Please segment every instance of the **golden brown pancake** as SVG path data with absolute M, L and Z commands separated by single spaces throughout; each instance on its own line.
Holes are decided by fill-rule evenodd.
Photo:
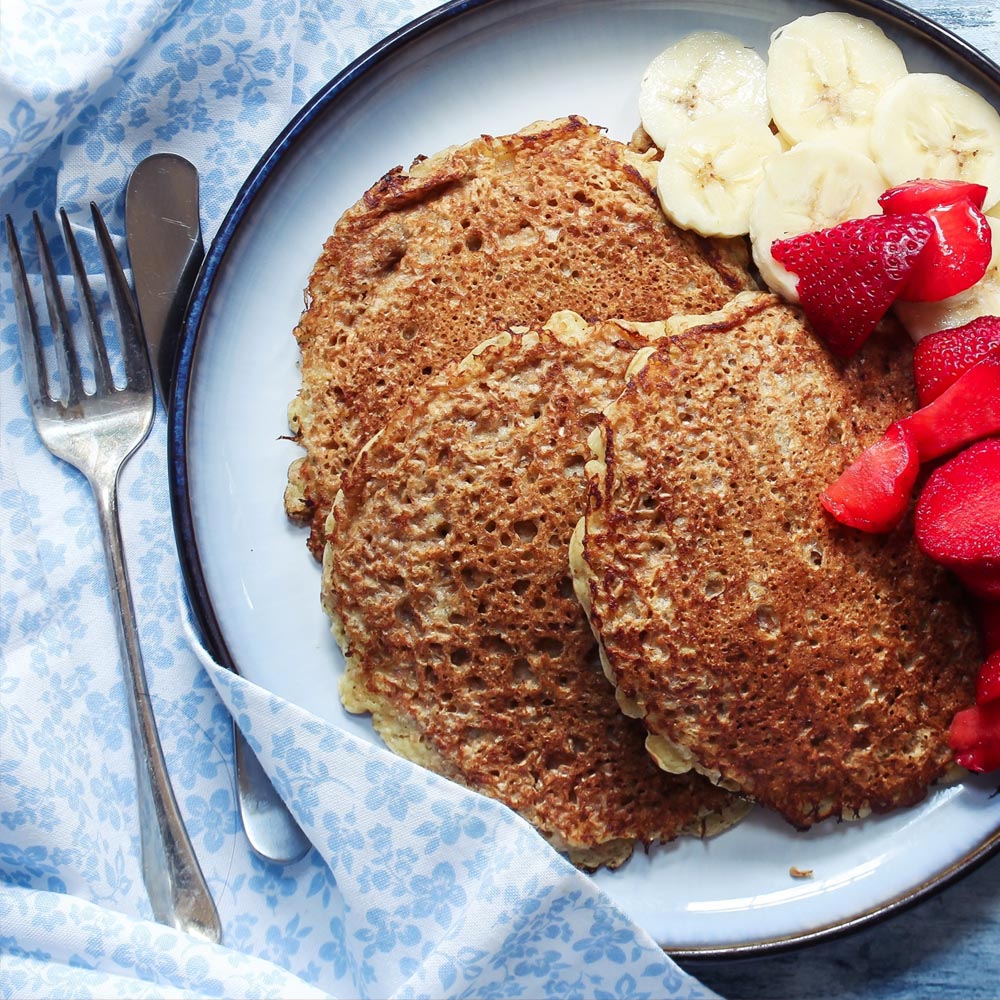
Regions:
M 909 520 L 892 534 L 877 536 L 842 527 L 819 505 L 820 492 L 892 422 L 913 409 L 909 340 L 896 332 L 874 337 L 859 356 L 847 363 L 834 359 L 803 324 L 799 312 L 769 295 L 748 292 L 715 316 L 673 320 L 655 352 L 637 358 L 622 396 L 607 409 L 593 437 L 582 551 L 575 552 L 574 574 L 624 707 L 646 723 L 650 749 L 671 772 L 698 771 L 775 809 L 801 829 L 831 815 L 853 818 L 917 803 L 950 766 L 947 729 L 954 713 L 971 702 L 980 649 L 973 624 L 952 579 L 917 550 Z
M 285 504 L 290 517 L 311 523 L 310 549 L 321 558 L 323 524 L 344 474 L 363 445 L 425 379 L 484 340 L 514 325 L 542 324 L 559 309 L 571 309 L 589 318 L 663 319 L 677 312 L 708 311 L 722 306 L 736 291 L 751 287 L 744 241 L 709 241 L 677 229 L 664 219 L 648 178 L 653 152 L 640 155 L 578 117 L 534 124 L 514 135 L 481 138 L 389 172 L 343 214 L 310 276 L 306 308 L 295 333 L 302 352 L 302 388 L 289 410 L 290 426 L 307 453 L 290 468 Z
M 602 673 L 593 635 L 572 590 L 566 553 L 571 531 L 582 508 L 587 430 L 617 393 L 632 353 L 660 330 L 606 322 L 592 328 L 575 314 L 559 314 L 541 331 L 502 334 L 424 383 L 360 454 L 328 518 L 323 600 L 348 663 L 340 694 L 351 712 L 370 712 L 376 729 L 395 752 L 512 806 L 581 867 L 617 866 L 631 854 L 634 844 L 717 832 L 742 815 L 748 806 L 697 775 L 667 776 L 644 750 L 644 727 L 618 712 L 613 689 Z

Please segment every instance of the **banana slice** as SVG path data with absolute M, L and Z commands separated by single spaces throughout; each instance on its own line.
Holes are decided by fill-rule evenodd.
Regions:
M 768 53 L 767 94 L 776 128 L 793 144 L 811 138 L 827 138 L 869 156 L 869 143 L 873 110 L 878 98 L 890 84 L 905 76 L 907 71 L 902 51 L 872 21 L 844 13 L 826 12 L 799 18 L 777 30 L 772 36 Z
M 792 302 L 798 302 L 796 287 L 799 279 L 771 256 L 770 247 L 775 240 L 827 228 L 848 220 L 882 213 L 877 199 L 885 187 L 881 174 L 873 162 L 862 154 L 828 140 L 806 140 L 770 160 L 764 167 L 763 178 L 751 202 L 749 228 L 754 261 L 769 288 Z
M 985 209 L 1000 202 L 1000 114 L 982 96 L 950 77 L 939 74 L 913 73 L 892 84 L 875 105 L 871 140 L 873 157 L 891 186 L 918 178 L 955 179 L 983 184 L 988 188 Z
M 653 59 L 640 79 L 639 112 L 642 125 L 659 148 L 665 149 L 672 139 L 694 120 L 725 109 L 742 115 L 745 124 L 768 124 L 770 116 L 765 87 L 766 66 L 762 57 L 734 36 L 718 31 L 699 31 L 686 36 Z
M 740 114 L 730 111 L 713 114 L 693 122 L 671 143 L 659 165 L 657 177 L 657 193 L 665 215 L 681 228 L 693 230 L 704 236 L 736 237 L 748 233 L 751 201 L 762 179 L 765 164 L 783 151 L 780 142 L 765 124 L 748 125 Z
M 988 216 L 991 228 L 992 256 L 987 271 L 976 285 L 947 299 L 937 302 L 897 302 L 894 306 L 894 313 L 915 342 L 939 330 L 957 327 L 981 316 L 990 315 L 1000 316 L 1000 214 Z

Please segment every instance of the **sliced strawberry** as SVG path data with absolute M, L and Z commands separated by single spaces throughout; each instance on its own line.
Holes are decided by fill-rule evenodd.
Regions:
M 961 571 L 981 571 L 1000 566 L 1000 438 L 992 438 L 972 445 L 938 468 L 930 475 L 916 505 L 914 528 L 918 545 L 930 558 Z
M 840 523 L 872 533 L 888 532 L 898 526 L 907 509 L 911 492 L 919 471 L 919 456 L 912 434 L 901 421 L 891 425 L 881 439 L 864 451 L 821 496 L 822 506 Z
M 951 566 L 959 580 L 967 590 L 975 596 L 988 601 L 1000 601 L 1000 565 L 989 565 L 972 564 L 968 565 L 955 565 Z
M 913 359 L 914 372 L 920 405 L 924 406 L 936 398 L 969 368 L 984 357 L 991 349 L 1000 345 L 1000 316 L 983 316 L 961 326 L 936 332 L 922 339 L 915 349 Z
M 953 718 L 949 733 L 949 746 L 953 751 L 955 762 L 969 770 L 977 772 L 987 772 L 1000 768 L 1000 701 L 992 701 L 986 704 L 978 704 L 958 712 Z
M 987 655 L 1000 650 L 1000 599 L 993 600 L 981 598 L 974 601 L 974 609 L 977 621 L 979 625 Z
M 987 657 L 980 670 L 977 679 L 975 697 L 977 706 L 1000 700 L 1000 649 Z
M 858 350 L 890 307 L 935 230 L 935 225 L 925 215 L 903 214 L 852 220 L 830 228 L 774 242 L 771 248 L 772 256 L 799 278 L 797 288 L 803 310 L 817 334 L 833 352 L 847 358 Z
M 969 201 L 962 200 L 951 204 L 928 209 L 923 216 L 933 224 L 934 232 L 925 249 L 914 264 L 898 292 L 899 299 L 910 301 L 939 301 L 954 295 L 976 284 L 987 271 L 992 255 L 992 245 L 990 225 L 985 215 Z
M 930 403 L 902 420 L 913 433 L 921 460 L 926 461 L 952 452 L 971 442 L 1000 432 L 1000 346 L 992 349 Z
M 885 214 L 924 213 L 930 209 L 964 200 L 968 201 L 978 209 L 982 209 L 988 192 L 987 187 L 973 183 L 954 180 L 926 179 L 916 179 L 889 189 L 877 199 Z

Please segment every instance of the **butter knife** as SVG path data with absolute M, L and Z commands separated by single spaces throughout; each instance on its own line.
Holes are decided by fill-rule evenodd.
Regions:
M 156 382 L 165 408 L 170 409 L 177 353 L 187 306 L 205 253 L 200 225 L 199 180 L 196 166 L 175 153 L 157 153 L 143 159 L 132 172 L 126 189 L 125 208 L 126 240 L 142 327 L 150 350 Z M 311 846 L 234 722 L 234 750 L 238 805 L 245 834 L 252 849 L 264 859 L 288 864 L 303 857 Z M 236 672 L 235 664 L 224 663 Z

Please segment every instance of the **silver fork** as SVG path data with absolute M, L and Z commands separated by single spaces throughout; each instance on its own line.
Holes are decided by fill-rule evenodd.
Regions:
M 125 387 L 116 386 L 111 370 L 105 339 L 82 259 L 65 211 L 60 209 L 64 237 L 87 329 L 94 370 L 94 392 L 86 390 L 66 308 L 49 248 L 37 213 L 33 216 L 44 290 L 59 374 L 59 398 L 53 396 L 35 307 L 11 216 L 4 222 L 11 264 L 25 380 L 37 433 L 50 452 L 79 470 L 88 479 L 95 497 L 112 585 L 111 594 L 120 624 L 119 638 L 126 675 L 132 740 L 137 776 L 143 876 L 156 921 L 213 941 L 221 940 L 220 919 L 196 858 L 171 788 L 148 692 L 125 561 L 118 512 L 118 480 L 121 469 L 150 432 L 154 410 L 154 395 L 150 364 L 131 293 L 98 207 L 91 203 L 91 211 L 118 324 L 125 370 Z

